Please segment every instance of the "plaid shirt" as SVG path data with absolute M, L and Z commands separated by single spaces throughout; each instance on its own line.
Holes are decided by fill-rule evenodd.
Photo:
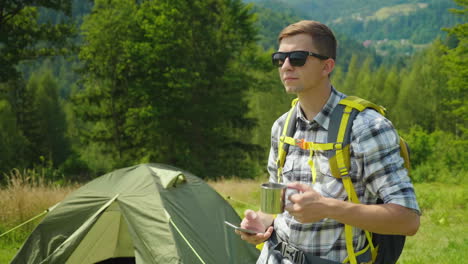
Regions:
M 399 153 L 399 138 L 390 121 L 385 118 L 374 110 L 367 109 L 357 115 L 353 124 L 351 136 L 351 165 L 350 174 L 355 190 L 362 204 L 376 204 L 379 198 L 386 203 L 398 204 L 416 211 L 420 211 L 416 200 L 414 190 L 403 164 L 404 162 Z M 318 222 L 302 224 L 298 222 L 286 211 L 275 219 L 274 228 L 280 238 L 296 248 L 314 255 L 331 260 L 342 262 L 347 257 L 344 229 L 344 225 L 330 218 L 323 219 Z M 324 151 L 315 151 L 314 159 L 317 175 L 316 183 L 312 185 L 311 169 L 307 162 L 309 158 L 309 151 L 290 145 L 283 169 L 282 179 L 284 183 L 299 182 L 311 185 L 318 192 L 323 196 L 343 200 L 347 200 L 347 194 L 340 179 L 334 178 L 331 174 L 327 156 Z M 290 122 L 297 120 L 297 128 L 293 138 L 320 143 L 327 143 L 327 135 L 330 122 L 330 114 L 338 103 L 345 95 L 332 88 L 331 94 L 327 102 L 321 111 L 312 121 L 308 121 L 299 109 L 296 119 L 292 116 Z M 277 168 L 278 140 L 282 132 L 287 112 L 274 123 L 272 130 L 271 147 L 268 166 L 271 182 L 277 182 Z M 355 249 L 361 249 L 365 245 L 366 239 L 363 231 L 353 227 L 353 235 Z M 266 263 L 268 247 L 265 246 L 257 263 Z M 280 260 L 270 257 L 268 263 L 291 263 L 287 260 Z

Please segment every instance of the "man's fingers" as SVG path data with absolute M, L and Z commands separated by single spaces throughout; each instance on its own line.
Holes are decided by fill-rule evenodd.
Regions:
M 301 202 L 301 201 L 303 197 L 303 195 L 301 194 L 293 194 L 288 197 L 288 198 L 292 203 L 296 203 Z
M 267 239 L 269 239 L 272 234 L 274 228 L 272 227 L 274 226 L 270 226 L 263 234 L 263 238 L 266 240 Z
M 304 192 L 312 190 L 312 189 L 309 185 L 305 184 L 302 184 L 298 182 L 294 182 L 292 183 L 288 183 L 287 186 L 289 188 L 298 190 L 300 192 Z
M 257 217 L 257 215 L 253 210 L 247 209 L 244 213 L 246 219 L 250 221 L 253 220 L 255 220 Z
M 258 244 L 266 240 L 263 233 L 251 234 L 239 231 L 241 239 L 246 241 L 252 244 Z
M 300 212 L 303 208 L 300 204 L 294 203 L 290 204 L 289 204 L 285 206 L 285 210 L 289 212 L 292 216 L 293 215 L 298 212 Z
M 274 229 L 271 225 L 264 233 L 251 234 L 247 233 L 237 230 L 235 232 L 240 235 L 241 239 L 246 241 L 249 243 L 256 245 L 261 243 L 264 242 L 269 239 Z

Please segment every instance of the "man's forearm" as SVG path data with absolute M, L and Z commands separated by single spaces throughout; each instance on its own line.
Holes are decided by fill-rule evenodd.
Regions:
M 373 205 L 357 204 L 329 198 L 326 198 L 329 205 L 329 212 L 327 212 L 328 217 L 336 220 L 339 222 L 357 227 L 366 230 L 377 233 L 384 234 L 413 235 L 416 233 L 419 227 L 419 215 L 410 209 L 396 204 L 383 204 Z

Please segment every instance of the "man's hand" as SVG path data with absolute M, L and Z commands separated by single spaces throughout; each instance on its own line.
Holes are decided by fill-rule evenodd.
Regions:
M 270 226 L 272 222 L 272 217 L 264 214 L 257 213 L 252 210 L 245 210 L 245 216 L 240 225 L 241 228 L 247 229 L 260 232 L 256 234 L 251 234 L 243 232 L 236 230 L 236 234 L 240 235 L 242 240 L 244 240 L 252 244 L 256 245 L 261 243 L 267 240 L 271 235 L 273 231 L 273 226 Z
M 357 204 L 331 198 L 324 197 L 307 185 L 298 183 L 290 183 L 287 187 L 296 189 L 303 193 L 290 195 L 289 200 L 293 203 L 287 205 L 285 209 L 298 221 L 302 223 L 309 223 L 316 222 L 324 218 L 331 218 L 341 223 L 350 225 L 367 231 L 383 234 L 406 235 L 414 235 L 417 231 L 419 227 L 419 215 L 411 209 L 395 204 L 390 203 L 386 204 Z
M 297 221 L 303 223 L 309 223 L 316 222 L 322 219 L 327 217 L 326 213 L 328 208 L 327 200 L 330 199 L 324 197 L 314 190 L 308 185 L 295 182 L 288 184 L 288 188 L 296 189 L 301 193 L 297 193 L 290 196 L 288 198 L 292 203 L 287 205 L 285 208 L 295 219 Z

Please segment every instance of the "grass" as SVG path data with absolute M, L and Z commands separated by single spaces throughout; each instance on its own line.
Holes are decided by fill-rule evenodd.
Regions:
M 79 186 L 72 186 L 62 187 L 46 184 L 43 177 L 32 171 L 23 171 L 13 170 L 7 177 L 7 186 L 4 188 L 0 188 L 0 235 L 5 232 L 43 212 L 48 208 L 60 201 L 69 193 Z M 39 218 L 31 222 L 0 238 L 0 264 L 9 263 L 28 235 L 39 222 L 43 218 Z
M 259 187 L 261 182 L 257 180 L 224 179 L 223 180 L 214 182 L 209 182 L 210 186 L 212 187 L 226 199 L 232 206 L 240 216 L 244 216 L 244 211 L 247 209 L 259 210 L 260 206 L 260 191 Z
M 466 207 L 468 200 L 467 190 L 468 184 L 423 183 L 414 185 L 423 214 L 421 220 L 421 226 L 418 233 L 412 237 L 408 237 L 403 253 L 398 263 L 402 264 L 415 263 L 463 263 L 468 256 L 468 211 Z M 0 234 L 41 212 L 61 200 L 78 186 L 61 187 L 46 185 L 43 180 L 29 177 L 24 177 L 17 171 L 10 175 L 9 184 L 5 187 L 0 189 Z M 260 180 L 223 179 L 225 180 L 208 183 L 230 202 L 240 216 L 244 211 L 249 208 L 257 210 L 259 206 L 259 190 Z M 27 236 L 41 220 L 37 220 L 20 228 L 5 236 L 0 238 L 0 264 L 9 263 Z
M 414 185 L 418 196 L 418 201 L 423 212 L 421 219 L 421 226 L 418 232 L 415 236 L 407 238 L 405 249 L 399 263 L 464 263 L 468 255 L 468 211 L 466 207 L 468 200 L 467 190 L 468 184 L 462 184 L 458 185 L 438 183 L 423 183 Z

